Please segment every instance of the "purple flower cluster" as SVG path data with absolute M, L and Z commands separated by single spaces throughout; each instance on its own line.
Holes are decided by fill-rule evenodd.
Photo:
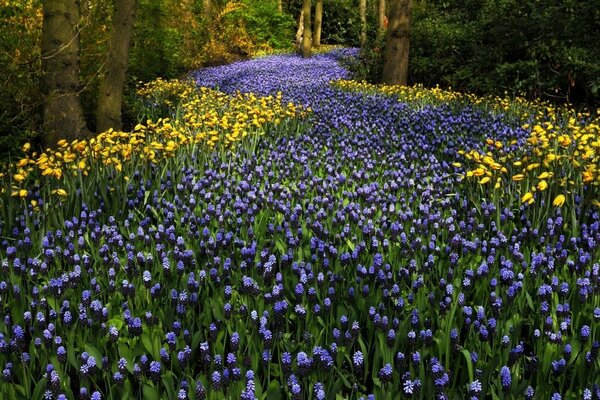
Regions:
M 64 395 L 76 381 L 92 398 L 142 397 L 143 391 L 158 390 L 157 397 L 254 399 L 263 394 L 294 399 L 373 396 L 394 392 L 407 398 L 487 398 L 502 391 L 514 395 L 550 395 L 574 381 L 573 392 L 590 397 L 600 383 L 578 376 L 583 369 L 592 377 L 598 376 L 600 309 L 596 301 L 600 288 L 600 213 L 579 209 L 580 230 L 573 231 L 559 209 L 550 213 L 543 224 L 534 225 L 531 209 L 479 199 L 462 188 L 451 164 L 460 149 L 483 148 L 483 138 L 492 130 L 498 138 L 522 140 L 523 130 L 471 108 L 458 111 L 442 106 L 416 110 L 389 97 L 344 92 L 329 87 L 329 80 L 349 77 L 338 61 L 346 50 L 305 60 L 292 56 L 275 56 L 196 72 L 196 82 L 230 92 L 240 90 L 269 95 L 282 90 L 285 100 L 312 106 L 314 112 L 300 132 L 280 132 L 262 137 L 252 154 L 242 147 L 226 154 L 199 155 L 170 166 L 152 165 L 131 176 L 119 212 L 109 213 L 105 204 L 90 194 L 68 220 L 56 222 L 50 216 L 38 230 L 31 229 L 28 211 L 4 223 L 0 249 L 0 364 L 4 388 L 28 384 L 18 372 L 26 366 L 35 381 L 43 380 L 49 399 Z

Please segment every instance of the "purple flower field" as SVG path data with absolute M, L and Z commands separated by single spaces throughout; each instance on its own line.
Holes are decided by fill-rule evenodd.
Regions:
M 517 151 L 530 132 L 476 107 L 427 106 L 417 109 L 390 96 L 344 91 L 328 85 L 331 80 L 350 78 L 339 59 L 356 53 L 346 48 L 306 60 L 292 55 L 272 56 L 193 72 L 196 83 L 230 93 L 239 91 L 271 96 L 281 90 L 284 101 L 311 107 L 312 112 L 296 130 L 263 135 L 252 152 L 242 146 L 230 150 L 225 160 L 218 154 L 175 160 L 166 169 L 156 164 L 131 176 L 116 212 L 91 191 L 66 218 L 36 226 L 25 206 L 13 221 L 1 221 L 0 338 L 1 398 L 60 399 L 410 399 L 600 399 L 600 212 L 575 205 L 577 229 L 559 207 L 542 214 L 537 208 L 484 197 L 476 185 L 466 185 L 454 165 L 460 150 L 484 150 L 489 134 Z

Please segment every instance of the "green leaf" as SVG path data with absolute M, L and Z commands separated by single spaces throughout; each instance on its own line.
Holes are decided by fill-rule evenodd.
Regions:
M 120 357 L 125 359 L 127 362 L 126 368 L 131 374 L 133 371 L 133 355 L 131 350 L 128 344 L 119 341 L 118 346 L 118 352 Z
M 469 377 L 470 382 L 474 381 L 473 368 L 470 352 L 466 349 L 463 349 L 461 352 L 464 356 L 466 360 Z
M 143 398 L 146 400 L 159 400 L 161 399 L 160 394 L 155 388 L 147 384 L 144 384 L 143 389 Z
M 153 341 L 151 335 L 148 331 L 142 333 L 141 338 L 142 343 L 145 350 L 151 355 L 155 358 L 157 358 L 154 354 Z
M 354 251 L 355 247 L 355 245 L 349 240 L 351 239 L 347 239 L 346 242 L 348 246 L 351 251 Z
M 281 254 L 286 254 L 286 246 L 282 239 L 280 238 L 278 238 L 275 243 L 276 248 L 278 249 Z
M 34 400 L 41 399 L 44 392 L 46 388 L 47 382 L 47 378 L 43 378 L 38 381 L 38 382 L 36 386 L 32 395 L 32 400 Z
M 531 297 L 529 293 L 526 291 L 525 293 L 528 306 L 529 306 L 532 311 L 535 311 L 535 308 Z
M 163 386 L 167 395 L 168 400 L 175 400 L 177 397 L 175 390 L 175 387 L 173 379 L 172 372 L 171 371 L 167 371 L 163 376 L 162 378 Z
M 119 318 L 113 318 L 107 321 L 107 326 L 113 326 L 118 330 L 120 330 L 122 327 L 124 323 L 123 319 Z
M 267 396 L 266 398 L 270 400 L 281 400 L 282 398 L 281 391 L 281 387 L 278 381 L 276 380 L 272 380 L 268 387 L 267 392 Z

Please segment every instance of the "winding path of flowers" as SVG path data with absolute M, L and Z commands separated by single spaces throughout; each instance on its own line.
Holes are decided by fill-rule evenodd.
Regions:
M 600 302 L 600 215 L 595 209 L 578 209 L 579 229 L 572 231 L 558 207 L 540 219 L 534 208 L 519 204 L 511 208 L 487 198 L 463 182 L 454 164 L 461 150 L 484 150 L 489 133 L 509 149 L 523 144 L 529 132 L 470 106 L 457 111 L 447 105 L 414 108 L 390 96 L 343 90 L 328 85 L 330 80 L 349 77 L 338 61 L 349 50 L 338 50 L 306 61 L 294 56 L 275 56 L 194 72 L 196 83 L 232 93 L 238 90 L 267 96 L 281 91 L 283 99 L 312 108 L 312 115 L 294 131 L 262 136 L 253 152 L 241 147 L 224 160 L 216 154 L 205 162 L 178 160 L 179 166 L 160 176 L 132 174 L 121 215 L 108 216 L 101 209 L 86 209 L 32 244 L 32 237 L 41 234 L 22 224 L 3 242 L 0 308 L 5 320 L 0 326 L 0 365 L 8 395 L 55 398 L 77 394 L 82 398 L 265 398 L 320 399 L 374 397 L 381 399 L 416 398 L 535 398 L 599 398 Z M 40 381 L 32 393 L 25 393 L 27 380 Z

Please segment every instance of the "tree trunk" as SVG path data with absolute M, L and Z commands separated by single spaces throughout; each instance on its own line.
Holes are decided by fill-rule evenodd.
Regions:
M 134 24 L 136 9 L 136 0 L 116 0 L 113 16 L 112 30 L 108 52 L 108 58 L 105 72 L 100 83 L 97 113 L 97 132 L 103 132 L 111 128 L 118 130 L 122 130 L 121 113 L 123 90 L 128 62 L 128 52 Z
M 277 2 L 278 7 L 278 11 L 279 13 L 283 13 L 283 0 L 278 0 L 278 4 Z
M 317 0 L 315 7 L 314 27 L 313 40 L 313 45 L 318 48 L 321 44 L 321 36 L 322 20 L 323 4 L 323 0 Z
M 386 1 L 384 0 L 379 0 L 378 5 L 378 26 L 381 31 L 384 31 L 386 28 L 385 24 L 386 10 Z
M 295 42 L 298 49 L 302 49 L 302 42 L 304 30 L 304 9 L 302 9 L 299 17 L 298 28 L 296 33 Z
M 383 83 L 406 85 L 407 82 L 409 54 L 410 34 L 410 25 L 412 6 L 412 0 L 392 0 L 390 3 L 390 16 L 388 24 L 383 70 L 381 79 Z
M 302 44 L 302 53 L 303 57 L 310 57 L 312 52 L 312 42 L 311 19 L 311 0 L 303 0 L 303 22 L 304 30 Z
M 78 0 L 47 0 L 42 2 L 43 8 L 42 37 L 41 49 L 43 74 L 41 84 L 44 97 L 43 112 L 43 133 L 42 144 L 47 147 L 54 145 L 60 139 L 72 140 L 90 134 L 86 124 L 79 94 L 80 87 L 79 74 L 79 28 L 80 6 Z
M 366 8 L 366 0 L 359 0 L 359 4 L 360 24 L 361 24 L 360 31 L 360 40 L 361 46 L 364 46 L 366 42 L 367 36 L 367 31 Z

